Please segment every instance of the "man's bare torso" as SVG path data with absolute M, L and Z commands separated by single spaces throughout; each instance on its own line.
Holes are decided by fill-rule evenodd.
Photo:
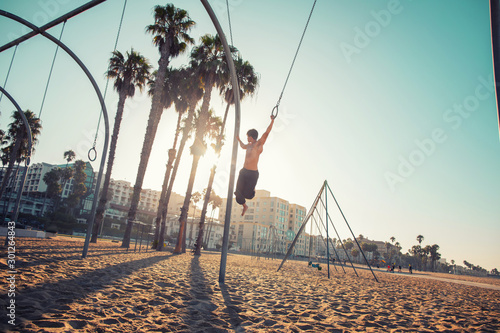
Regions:
M 244 168 L 248 170 L 258 170 L 258 163 L 261 152 L 262 154 L 263 148 L 262 144 L 258 141 L 251 144 L 249 144 L 246 150 L 246 155 L 244 164 Z

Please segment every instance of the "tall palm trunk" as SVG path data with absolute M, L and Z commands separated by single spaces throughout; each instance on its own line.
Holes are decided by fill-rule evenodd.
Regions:
M 96 215 L 95 217 L 92 235 L 90 242 L 93 243 L 97 243 L 97 240 L 100 227 L 103 220 L 103 217 L 106 206 L 109 187 L 115 156 L 118 137 L 122 119 L 123 119 L 123 115 L 124 107 L 127 96 L 125 91 L 119 93 L 119 97 L 116 115 L 115 116 L 113 132 L 112 134 L 106 172 L 102 190 L 100 196 L 99 204 L 96 210 Z M 96 189 L 97 191 L 100 189 Z
M 161 216 L 161 225 L 159 234 L 157 247 L 157 251 L 161 251 L 163 247 L 166 225 L 166 218 L 168 211 L 168 205 L 176 175 L 184 149 L 190 133 L 196 105 L 189 108 L 186 124 L 183 130 L 183 133 L 179 147 L 179 151 L 177 155 L 170 179 L 164 202 L 162 207 Z
M 185 245 L 183 241 L 185 238 L 187 219 L 187 215 L 191 198 L 194 182 L 199 160 L 201 155 L 197 154 L 193 156 L 193 161 L 189 181 L 183 206 L 181 209 L 181 214 L 179 218 L 179 222 L 180 226 L 177 243 L 174 252 L 176 254 L 185 253 Z
M 200 157 L 204 154 L 204 144 L 203 139 L 205 132 L 208 119 L 208 111 L 211 97 L 211 93 L 213 86 L 213 80 L 210 74 L 205 83 L 205 91 L 197 126 L 195 140 L 192 149 L 193 157 L 193 161 L 191 173 L 187 191 L 179 220 L 180 230 L 178 239 L 174 253 L 185 253 L 185 242 L 181 241 L 186 237 L 182 234 L 186 232 L 187 212 L 189 208 L 190 201 L 197 168 Z
M 155 224 L 156 226 L 155 230 L 154 243 L 156 243 L 160 240 L 158 238 L 159 236 L 162 211 L 166 196 L 166 192 L 167 192 L 170 175 L 172 169 L 176 154 L 176 147 L 179 134 L 180 130 L 180 126 L 182 117 L 182 113 L 179 112 L 177 123 L 176 132 L 174 139 L 173 147 L 168 151 L 168 159 L 167 166 L 163 181 L 162 190 L 159 201 L 158 205 L 157 216 L 155 220 Z
M 144 178 L 156 133 L 163 109 L 161 99 L 163 92 L 166 70 L 168 66 L 170 53 L 169 52 L 172 43 L 173 42 L 162 44 L 161 55 L 159 62 L 159 67 L 155 79 L 155 88 L 150 112 L 140 159 L 134 190 L 131 199 L 131 203 L 128 215 L 127 224 L 121 247 L 129 248 L 133 221 L 135 220 Z
M 216 164 L 211 168 L 211 172 L 204 199 L 204 202 L 201 214 L 199 225 L 199 230 L 197 239 L 195 244 L 195 248 L 194 255 L 201 255 L 201 251 L 204 229 L 206 213 L 209 201 L 210 201 L 210 197 L 214 179 L 216 170 Z M 229 103 L 226 108 L 223 121 L 218 138 L 217 137 L 216 147 L 221 147 L 225 126 L 230 105 Z

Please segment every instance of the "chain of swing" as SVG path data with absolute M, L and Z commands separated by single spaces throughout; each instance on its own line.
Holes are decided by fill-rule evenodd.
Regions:
M 271 115 L 274 118 L 276 118 L 278 114 L 279 110 L 279 106 L 285 89 L 291 73 L 296 60 L 297 56 L 302 44 L 303 39 L 307 30 L 309 23 L 315 7 L 317 0 L 315 0 L 312 7 L 305 26 L 296 51 L 291 65 L 287 76 L 283 87 L 278 99 L 278 100 L 275 106 L 272 110 Z
M 99 132 L 99 129 L 102 116 L 102 109 L 99 116 L 99 117 L 95 135 L 93 144 L 88 153 L 88 157 L 90 161 L 95 161 L 95 160 L 97 156 L 96 145 Z M 122 25 L 125 12 L 127 3 L 127 0 L 125 0 L 118 29 L 115 41 L 113 52 L 116 51 Z M 103 99 L 105 100 L 108 88 L 109 82 L 109 76 L 106 81 L 105 90 L 104 89 Z
M 59 44 L 56 48 L 52 62 L 44 92 L 40 109 L 38 116 L 39 119 L 42 113 L 46 97 L 52 74 L 53 70 L 59 47 Z M 102 110 L 101 110 L 97 126 L 93 144 L 88 153 L 88 157 L 90 161 L 95 161 L 97 156 L 96 146 L 99 130 L 100 124 L 102 117 Z M 123 21 L 125 11 L 127 3 L 127 0 L 125 0 L 118 29 L 117 34 L 115 41 L 113 52 L 116 51 L 117 46 Z M 14 49 L 13 55 L 11 60 L 3 87 L 5 88 L 7 84 L 8 80 L 18 47 L 18 43 Z M 103 99 L 105 99 L 107 93 L 109 82 L 109 77 L 106 82 L 105 90 L 103 95 Z M 59 38 L 59 41 L 61 41 L 66 23 L 67 21 L 65 20 L 62 27 Z M 0 103 L 3 96 L 3 92 L 0 96 Z
M 279 106 L 285 89 L 291 73 L 296 60 L 297 56 L 302 44 L 303 39 L 307 30 L 309 23 L 315 7 L 317 0 L 314 1 L 305 26 L 297 48 L 291 65 L 283 87 L 276 104 L 272 110 L 271 115 L 273 119 L 277 117 L 279 110 Z M 234 45 L 233 41 L 231 21 L 229 8 L 229 4 L 228 0 L 226 0 L 226 4 L 228 17 L 228 21 L 230 34 L 231 44 Z

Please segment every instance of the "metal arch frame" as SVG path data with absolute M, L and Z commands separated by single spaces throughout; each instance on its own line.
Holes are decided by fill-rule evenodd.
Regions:
M 225 283 L 225 278 L 227 257 L 228 249 L 231 213 L 235 174 L 237 157 L 238 143 L 237 138 L 239 134 L 240 126 L 240 105 L 239 88 L 237 89 L 233 89 L 234 93 L 235 107 L 235 126 L 232 150 L 232 156 L 228 189 L 223 238 L 221 253 L 221 259 L 219 275 L 219 283 Z M 201 0 L 216 29 L 224 48 L 226 59 L 228 63 L 231 77 L 231 82 L 233 87 L 238 87 L 238 82 L 234 62 L 232 58 L 230 49 L 222 29 L 215 14 L 207 0 Z
M 26 160 L 26 167 L 21 183 L 19 191 L 16 198 L 15 209 L 13 221 L 17 220 L 19 209 L 19 205 L 26 178 L 27 173 L 29 168 L 31 155 L 32 151 L 32 137 L 31 130 L 29 126 L 29 123 L 24 113 L 16 101 L 4 88 L 0 86 L 0 90 L 11 102 L 15 106 L 16 110 L 19 114 L 24 124 L 27 134 L 28 140 L 29 154 Z
M 25 128 L 28 134 L 28 142 L 29 150 L 30 154 L 27 159 L 27 165 L 31 164 L 30 163 L 30 159 L 32 150 L 32 141 L 31 130 L 29 126 L 29 123 L 24 113 L 17 102 L 16 101 L 4 88 L 0 86 L 0 92 L 2 92 L 11 102 L 15 107 L 17 111 L 20 115 L 23 122 L 25 126 Z
M 32 29 L 35 34 L 40 34 L 55 43 L 73 58 L 85 73 L 90 81 L 98 97 L 104 117 L 105 129 L 105 138 L 99 171 L 96 184 L 90 218 L 87 222 L 88 226 L 82 257 L 84 259 L 87 255 L 93 225 L 96 211 L 100 185 L 102 178 L 109 142 L 109 122 L 108 115 L 103 97 L 97 84 L 93 77 L 81 60 L 63 43 L 49 34 L 43 29 L 27 21 L 20 17 L 6 11 L 0 10 L 0 15 L 16 21 Z M 27 39 L 20 40 L 19 43 Z M 6 49 L 2 47 L 2 51 Z
M 489 0 L 490 21 L 491 39 L 492 52 L 493 68 L 493 72 L 495 91 L 495 95 L 497 111 L 497 120 L 500 131 L 500 85 L 498 81 L 500 78 L 500 3 L 496 0 Z

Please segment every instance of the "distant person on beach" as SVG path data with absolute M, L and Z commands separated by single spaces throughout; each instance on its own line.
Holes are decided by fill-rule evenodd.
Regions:
M 409 273 L 412 274 L 412 266 L 413 265 L 409 264 Z
M 271 122 L 266 131 L 258 141 L 258 130 L 252 129 L 247 132 L 247 136 L 248 144 L 243 144 L 238 135 L 238 139 L 241 148 L 246 150 L 246 154 L 243 168 L 240 170 L 235 193 L 237 203 L 243 206 L 242 217 L 248 209 L 246 202 L 246 199 L 252 199 L 255 195 L 255 187 L 259 176 L 258 165 L 259 157 L 263 150 L 263 146 L 265 143 L 273 126 L 275 116 L 271 116 Z
M 402 268 L 400 264 L 398 267 L 398 272 L 402 273 L 400 272 L 402 272 Z

